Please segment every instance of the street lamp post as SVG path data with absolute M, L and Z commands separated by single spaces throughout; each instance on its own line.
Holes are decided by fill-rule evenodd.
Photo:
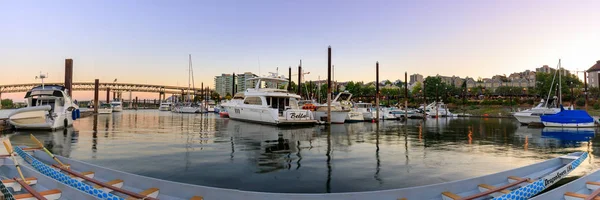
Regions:
M 570 85 L 571 89 L 570 87 L 571 90 L 571 106 L 573 106 L 574 102 L 573 87 L 573 83 L 571 80 Z

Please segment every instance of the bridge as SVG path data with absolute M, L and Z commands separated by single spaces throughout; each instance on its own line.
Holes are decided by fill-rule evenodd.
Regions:
M 164 94 L 187 94 L 187 87 L 144 84 L 122 83 L 104 83 L 100 82 L 98 89 L 103 91 L 124 92 L 144 92 Z M 0 94 L 5 93 L 11 93 L 26 92 L 32 89 L 33 87 L 41 85 L 41 83 L 25 83 L 27 84 L 22 84 L 0 85 Z M 95 91 L 95 82 L 72 82 L 72 91 Z M 201 88 L 190 89 L 190 94 L 200 94 L 202 90 Z M 65 86 L 65 83 L 45 83 L 45 85 L 58 85 Z

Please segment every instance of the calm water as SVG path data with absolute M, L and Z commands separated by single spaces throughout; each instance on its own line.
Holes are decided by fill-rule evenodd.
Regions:
M 291 129 L 260 125 L 219 118 L 218 115 L 186 115 L 147 110 L 143 111 L 128 111 L 77 120 L 73 128 L 54 132 L 18 132 L 9 135 L 14 144 L 33 146 L 27 134 L 33 133 L 54 152 L 61 155 L 115 169 L 152 177 L 200 185 L 256 191 L 311 193 L 366 191 L 409 187 L 469 178 L 523 166 L 575 151 L 586 151 L 591 153 L 590 158 L 570 175 L 579 176 L 595 170 L 600 163 L 596 162 L 594 149 L 599 148 L 594 128 L 566 133 L 559 129 L 533 129 L 521 126 L 513 119 L 490 119 L 466 118 L 431 120 L 426 121 L 410 120 L 406 123 L 395 121 L 387 121 L 379 124 L 369 123 L 359 123 L 331 126 L 330 130 L 324 126 Z

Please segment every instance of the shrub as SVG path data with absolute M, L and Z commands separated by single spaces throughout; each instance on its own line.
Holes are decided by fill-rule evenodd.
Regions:
M 576 105 L 582 107 L 580 106 L 585 106 L 585 98 L 580 98 L 576 99 L 575 103 Z
M 600 109 L 600 102 L 596 102 L 595 104 L 594 102 L 593 108 L 596 110 Z

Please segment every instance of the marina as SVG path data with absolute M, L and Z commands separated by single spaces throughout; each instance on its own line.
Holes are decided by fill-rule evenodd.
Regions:
M 127 1 L 35 2 L 7 1 L 0 6 L 0 18 L 5 19 L 0 63 L 0 200 L 362 200 L 366 199 L 397 200 L 600 200 L 600 124 L 600 61 L 596 52 L 600 46 L 599 1 L 574 2 L 558 1 L 438 1 L 434 2 L 374 0 L 366 1 L 175 1 Z
M 484 119 L 476 118 L 443 118 L 426 120 L 388 121 L 377 123 L 364 122 L 335 125 L 288 129 L 267 125 L 260 125 L 223 118 L 214 113 L 193 115 L 151 110 L 127 110 L 110 115 L 98 115 L 77 120 L 73 128 L 51 132 L 15 132 L 6 136 L 16 145 L 35 146 L 29 138 L 29 133 L 33 133 L 50 150 L 58 155 L 112 169 L 165 180 L 204 186 L 252 191 L 282 193 L 332 193 L 386 190 L 434 184 L 476 177 L 525 166 L 573 152 L 589 152 L 589 158 L 568 176 L 580 176 L 596 170 L 594 151 L 595 129 L 570 136 L 564 134 L 568 129 L 559 134 L 554 130 L 526 128 L 513 119 L 497 118 Z M 436 174 L 424 178 L 422 174 Z M 162 149 L 158 153 L 151 149 Z M 358 181 L 365 184 L 351 184 Z

